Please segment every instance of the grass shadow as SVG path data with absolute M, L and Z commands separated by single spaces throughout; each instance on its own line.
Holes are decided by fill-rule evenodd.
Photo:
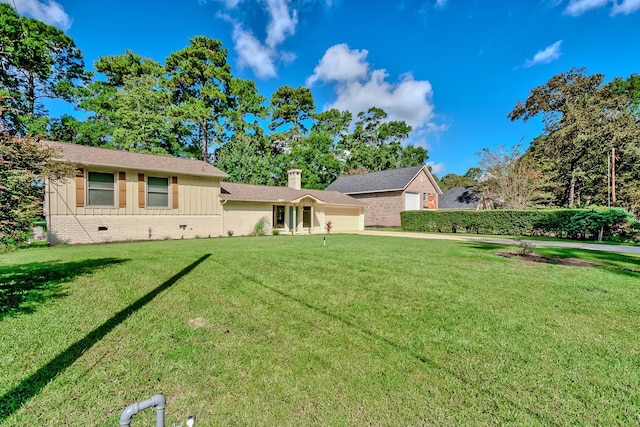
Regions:
M 623 253 L 580 249 L 573 248 L 553 247 L 541 247 L 534 250 L 544 256 L 552 258 L 577 258 L 592 261 L 599 263 L 596 267 L 601 268 L 605 268 L 615 273 L 635 277 L 640 277 L 640 257 Z
M 511 399 L 505 396 L 498 396 L 492 391 L 482 386 L 479 382 L 472 379 L 463 379 L 459 373 L 435 361 L 430 359 L 411 348 L 397 343 L 346 318 L 322 308 L 267 284 L 259 278 L 236 270 L 236 273 L 243 277 L 248 281 L 276 294 L 283 298 L 342 324 L 360 333 L 372 341 L 386 345 L 414 359 L 427 369 L 440 371 L 451 377 L 455 378 L 462 383 L 474 388 L 480 393 L 486 393 L 494 399 L 500 398 L 519 411 L 526 412 L 542 424 L 547 425 L 558 425 L 543 414 L 533 409 L 526 407 Z
M 60 290 L 60 285 L 78 276 L 90 273 L 95 270 L 127 261 L 123 259 L 113 258 L 100 258 L 80 261 L 66 262 L 55 261 L 51 262 L 31 263 L 15 266 L 0 266 L 0 322 L 4 317 L 20 314 L 26 314 L 34 312 L 39 305 L 50 299 L 60 298 L 68 295 Z
M 473 242 L 467 242 L 461 243 L 465 246 L 470 248 L 483 250 L 488 251 L 492 251 L 503 250 L 514 246 L 502 243 L 493 243 L 477 241 Z
M 206 254 L 128 306 L 117 313 L 102 324 L 88 333 L 85 337 L 77 341 L 11 390 L 0 397 L 1 404 L 0 409 L 0 424 L 19 409 L 22 405 L 38 394 L 49 382 L 70 366 L 86 351 L 107 335 L 111 331 L 119 325 L 128 317 L 135 313 L 151 301 L 159 294 L 173 285 L 180 279 L 188 274 L 212 254 Z
M 551 259 L 574 258 L 595 262 L 594 268 L 604 268 L 614 273 L 634 277 L 640 277 L 640 257 L 624 253 L 605 251 L 565 247 L 545 246 L 538 246 L 533 243 L 533 251 L 537 254 Z M 520 251 L 519 246 L 484 242 L 465 242 L 465 246 L 471 248 L 493 252 L 504 250 L 516 253 Z

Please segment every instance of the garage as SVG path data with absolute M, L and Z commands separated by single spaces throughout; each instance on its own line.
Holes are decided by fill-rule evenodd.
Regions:
M 362 230 L 364 221 L 363 216 L 361 212 L 362 208 L 356 207 L 326 207 L 325 214 L 325 222 L 331 221 L 332 225 L 331 232 L 338 232 Z
M 420 194 L 418 193 L 411 193 L 407 192 L 406 194 L 405 192 L 405 210 L 420 210 Z

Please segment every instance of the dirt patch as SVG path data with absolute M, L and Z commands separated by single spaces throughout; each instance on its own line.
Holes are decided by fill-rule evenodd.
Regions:
M 496 255 L 508 258 L 518 258 L 524 261 L 539 263 L 549 263 L 566 266 L 589 267 L 600 265 L 600 263 L 585 260 L 577 258 L 551 258 L 542 256 L 535 254 L 524 255 L 522 254 L 505 252 L 501 252 Z
M 188 321 L 189 326 L 195 329 L 195 328 L 199 328 L 204 327 L 207 325 L 207 321 L 205 319 L 201 318 L 193 318 Z

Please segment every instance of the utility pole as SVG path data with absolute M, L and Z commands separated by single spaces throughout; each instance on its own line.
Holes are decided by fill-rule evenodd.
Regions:
M 612 155 L 611 159 L 612 163 L 611 178 L 612 185 L 611 183 L 612 189 L 612 206 L 616 206 L 616 191 L 615 170 L 616 159 L 615 152 L 615 148 L 612 148 Z
M 611 159 L 609 155 L 607 153 L 607 207 L 611 207 Z

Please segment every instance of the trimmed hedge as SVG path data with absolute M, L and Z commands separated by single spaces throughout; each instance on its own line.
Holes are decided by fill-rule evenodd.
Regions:
M 603 209 L 565 209 L 543 210 L 488 210 L 476 211 L 466 210 L 444 211 L 406 211 L 401 213 L 401 226 L 404 231 L 457 233 L 455 232 L 486 234 L 532 236 L 551 236 L 575 239 L 590 239 L 617 236 L 623 239 L 631 238 L 640 228 L 632 215 L 623 209 L 613 208 Z

